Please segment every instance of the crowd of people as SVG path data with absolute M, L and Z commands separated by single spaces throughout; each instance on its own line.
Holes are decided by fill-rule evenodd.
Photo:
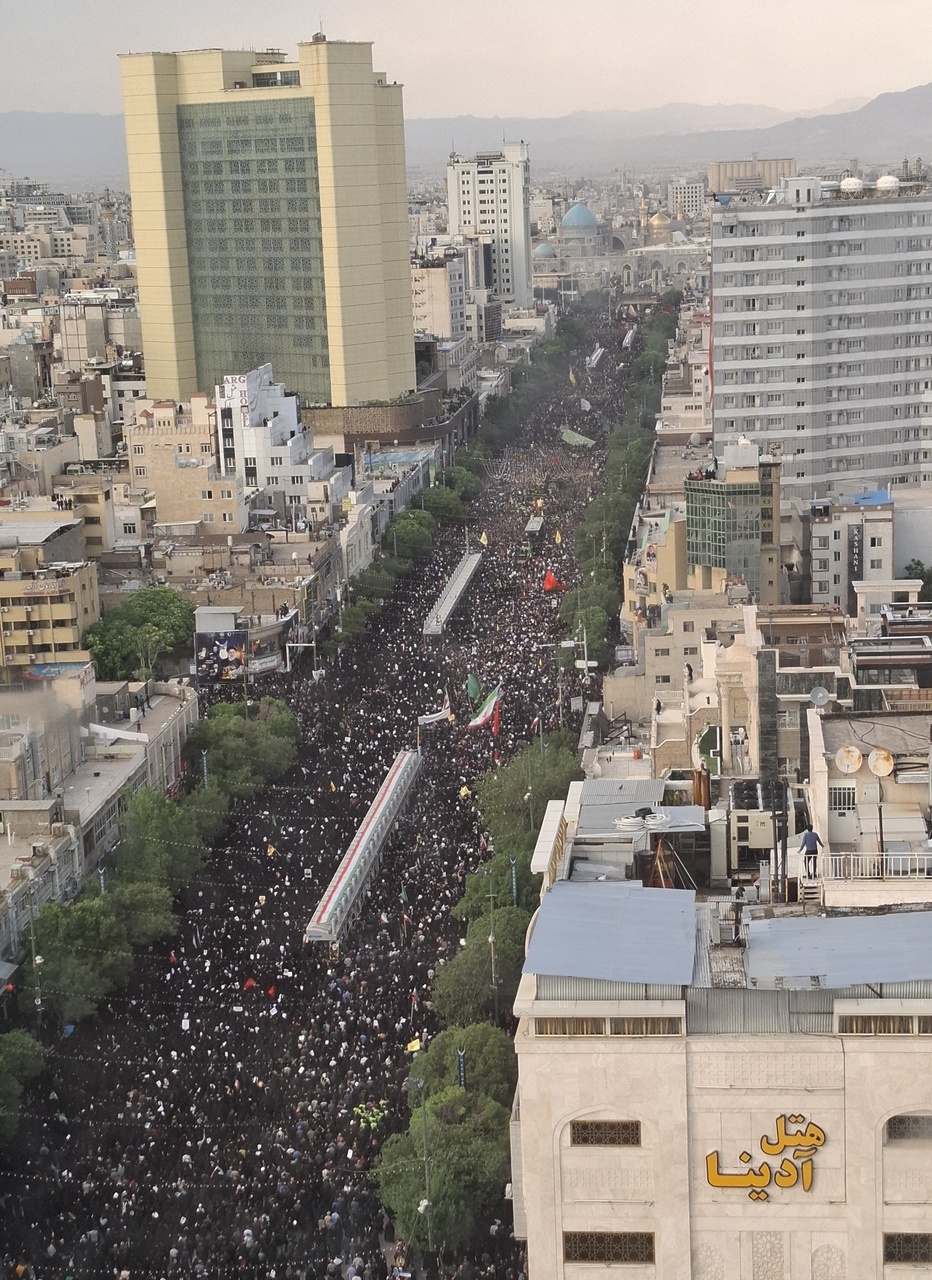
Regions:
M 470 518 L 469 543 L 486 547 L 482 565 L 442 642 L 424 641 L 421 625 L 463 550 L 463 527 L 441 529 L 431 559 L 398 586 L 365 636 L 345 647 L 317 683 L 304 671 L 264 678 L 259 692 L 283 698 L 299 720 L 299 762 L 286 777 L 235 808 L 206 868 L 181 896 L 177 937 L 140 955 L 131 986 L 49 1050 L 47 1069 L 26 1100 L 22 1138 L 0 1181 L 0 1229 L 6 1273 L 42 1280 L 229 1276 L 381 1280 L 413 1261 L 404 1248 L 396 1262 L 393 1224 L 377 1199 L 369 1173 L 387 1135 L 406 1126 L 410 1041 L 428 1042 L 437 1027 L 429 1004 L 433 975 L 458 949 L 464 926 L 450 914 L 485 847 L 472 783 L 528 738 L 537 715 L 556 717 L 560 594 L 541 589 L 545 570 L 573 585 L 573 525 L 600 484 L 602 448 L 571 456 L 558 442 L 565 426 L 581 429 L 594 413 L 618 414 L 623 382 L 619 328 L 605 319 L 586 335 L 607 348 L 599 368 L 582 388 L 593 409 L 582 410 L 580 388 L 571 383 L 525 422 L 519 448 L 500 472 L 492 468 Z M 339 951 L 303 944 L 304 927 L 399 749 L 415 746 L 417 716 L 438 710 L 448 691 L 456 719 L 421 732 L 424 761 L 414 792 Z M 525 1262 L 503 1207 L 489 1234 L 468 1257 L 417 1256 L 427 1280 L 446 1274 L 462 1280 L 521 1280 Z M 486 690 L 502 687 L 500 731 L 468 730 L 470 675 Z M 541 543 L 528 554 L 524 525 L 543 509 Z M 574 671 L 562 689 L 566 717 L 583 675 Z M 558 510 L 546 486 L 564 458 Z

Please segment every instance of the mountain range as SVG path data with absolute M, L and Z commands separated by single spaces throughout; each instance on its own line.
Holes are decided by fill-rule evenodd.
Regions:
M 615 170 L 701 169 L 712 159 L 740 159 L 754 152 L 766 157 L 795 156 L 800 165 L 845 165 L 855 157 L 863 167 L 898 166 L 904 157 L 932 156 L 932 83 L 900 92 L 884 94 L 850 110 L 850 103 L 834 104 L 821 113 L 791 116 L 766 106 L 674 104 L 637 111 L 583 111 L 556 118 L 489 117 L 415 118 L 406 121 L 408 168 L 423 174 L 441 174 L 451 148 L 465 154 L 498 148 L 503 139 L 529 141 L 535 177 L 597 175 Z M 0 114 L 0 171 L 54 183 L 72 191 L 101 186 L 127 187 L 127 163 L 121 115 L 9 112 Z

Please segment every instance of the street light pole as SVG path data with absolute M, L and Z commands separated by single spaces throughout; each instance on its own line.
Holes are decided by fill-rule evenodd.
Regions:
M 42 1028 L 43 1006 L 41 989 L 40 970 L 44 958 L 36 953 L 35 924 L 34 873 L 30 872 L 29 880 L 30 920 L 30 932 L 31 954 L 35 994 L 34 1000 L 36 1019 L 36 1036 L 41 1039 Z
M 411 1076 L 407 1083 L 407 1087 L 416 1089 L 419 1093 L 422 1112 L 422 1130 L 425 1196 L 424 1208 L 427 1224 L 427 1241 L 429 1251 L 433 1251 L 431 1198 L 430 1179 L 430 1166 L 428 1140 L 428 1130 L 426 1106 L 426 1088 L 424 1079 Z
M 428 1134 L 427 1121 L 426 1098 L 422 1084 L 422 1125 L 424 1166 L 426 1210 L 428 1241 L 428 1249 L 433 1252 L 431 1194 L 430 1181 L 430 1164 L 428 1150 Z

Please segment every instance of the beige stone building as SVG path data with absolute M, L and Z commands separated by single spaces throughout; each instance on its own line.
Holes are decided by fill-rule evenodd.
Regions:
M 294 62 L 274 51 L 222 50 L 128 55 L 121 64 L 148 393 L 182 401 L 200 388 L 221 384 L 226 374 L 272 362 L 279 377 L 308 403 L 342 406 L 397 397 L 415 386 L 401 86 L 373 68 L 369 43 L 332 42 L 320 34 L 300 45 Z
M 642 888 L 639 883 L 580 881 L 560 878 L 545 894 L 534 922 L 516 1003 L 519 1080 L 512 1121 L 512 1187 L 516 1236 L 528 1240 L 529 1272 L 539 1280 L 574 1280 L 609 1268 L 647 1280 L 873 1280 L 928 1275 L 931 1253 L 929 1147 L 932 1136 L 932 1092 L 926 1067 L 932 1030 L 932 955 L 928 911 L 899 911 L 828 918 L 774 905 L 746 907 L 736 918 L 731 899 L 699 901 L 692 891 Z
M 235 534 L 245 527 L 246 513 L 243 477 L 235 474 L 223 474 L 219 450 L 216 407 L 204 393 L 195 393 L 186 405 L 170 401 L 137 400 L 135 421 L 125 426 L 124 433 L 132 483 L 138 488 L 151 490 L 155 498 L 157 522 L 162 525 L 204 525 L 208 532 Z

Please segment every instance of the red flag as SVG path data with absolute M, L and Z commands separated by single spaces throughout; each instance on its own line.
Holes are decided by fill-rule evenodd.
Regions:
M 243 990 L 250 990 L 256 987 L 256 983 L 253 977 L 249 977 L 244 984 Z
M 276 993 L 276 989 L 274 985 L 273 985 L 268 988 L 268 993 L 267 993 L 269 997 L 274 998 Z
M 500 700 L 495 703 L 492 722 L 492 734 L 497 737 L 500 730 Z
M 549 568 L 545 574 L 543 582 L 543 589 L 546 591 L 564 591 L 566 588 L 556 577 Z

